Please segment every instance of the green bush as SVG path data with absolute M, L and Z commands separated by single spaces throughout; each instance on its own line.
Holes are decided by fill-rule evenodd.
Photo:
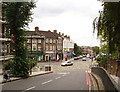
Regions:
M 37 60 L 29 59 L 28 62 L 29 66 L 29 70 L 33 68 L 33 67 L 37 65 Z
M 107 61 L 108 57 L 103 55 L 101 55 L 95 59 L 98 61 L 96 62 L 100 64 L 107 63 Z
M 24 69 L 25 68 L 27 70 L 27 73 L 28 73 L 34 66 L 37 65 L 37 61 L 36 60 L 27 59 L 26 62 L 22 62 L 22 61 L 16 62 L 14 60 L 9 61 L 9 63 L 11 63 L 11 65 L 9 66 L 11 68 L 7 69 L 8 70 L 10 71 L 10 75 L 15 77 L 21 77 L 21 76 L 25 75 L 25 72 L 23 70 L 21 70 L 22 67 L 18 67 L 19 66 L 22 65 Z M 16 70 L 20 72 L 16 72 Z M 24 65 L 27 65 L 27 66 L 24 66 Z M 20 64 L 23 63 L 23 64 Z M 26 63 L 26 64 L 25 64 Z M 10 70 L 9 69 L 10 69 Z M 27 75 L 27 74 L 26 75 Z

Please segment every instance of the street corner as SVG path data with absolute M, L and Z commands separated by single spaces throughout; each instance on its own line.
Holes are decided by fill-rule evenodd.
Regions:
M 54 72 L 52 71 L 43 71 L 39 72 L 34 72 L 28 77 L 33 77 L 43 75 L 50 74 Z

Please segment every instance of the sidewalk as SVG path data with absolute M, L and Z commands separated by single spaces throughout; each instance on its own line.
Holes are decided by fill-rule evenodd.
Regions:
M 113 82 L 114 85 L 118 90 L 120 92 L 120 77 L 118 77 L 114 75 L 111 75 L 111 74 L 107 73 L 108 75 L 111 78 L 111 81 Z M 96 63 L 96 61 L 93 61 L 92 66 L 98 66 L 98 64 Z M 107 72 L 107 71 L 106 71 Z
M 40 67 L 35 67 L 34 69 L 33 67 L 32 73 L 28 76 L 30 77 L 39 76 L 37 75 L 42 75 L 46 74 L 53 73 L 53 71 L 49 71 L 41 70 L 40 72 Z M 18 80 L 22 79 L 24 78 L 18 77 L 11 77 L 10 80 L 6 81 L 3 79 L 3 75 L 0 75 L 0 84 L 4 83 Z
M 120 77 L 118 77 L 114 75 L 110 75 L 113 80 L 114 80 L 115 84 L 114 85 L 116 86 L 119 91 L 120 92 Z

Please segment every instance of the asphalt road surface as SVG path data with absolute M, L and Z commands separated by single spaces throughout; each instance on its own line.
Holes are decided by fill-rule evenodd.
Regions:
M 2 89 L 5 90 L 19 90 L 21 92 L 26 92 L 30 90 L 89 90 L 90 80 L 88 73 L 89 69 L 90 62 L 89 59 L 87 61 L 83 61 L 77 60 L 72 62 L 74 62 L 73 66 L 68 66 L 64 67 L 60 66 L 60 62 L 59 64 L 54 64 L 53 67 L 54 72 L 50 74 L 42 75 L 34 77 L 28 78 L 29 79 L 24 79 L 13 82 L 7 83 L 3 85 L 2 84 Z

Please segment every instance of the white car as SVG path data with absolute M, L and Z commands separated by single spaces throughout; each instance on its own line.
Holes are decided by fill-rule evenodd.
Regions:
M 73 62 L 72 62 L 68 60 L 69 61 L 65 61 L 61 63 L 61 66 L 68 66 L 73 65 Z
M 86 58 L 84 57 L 83 56 L 82 61 L 86 61 Z

